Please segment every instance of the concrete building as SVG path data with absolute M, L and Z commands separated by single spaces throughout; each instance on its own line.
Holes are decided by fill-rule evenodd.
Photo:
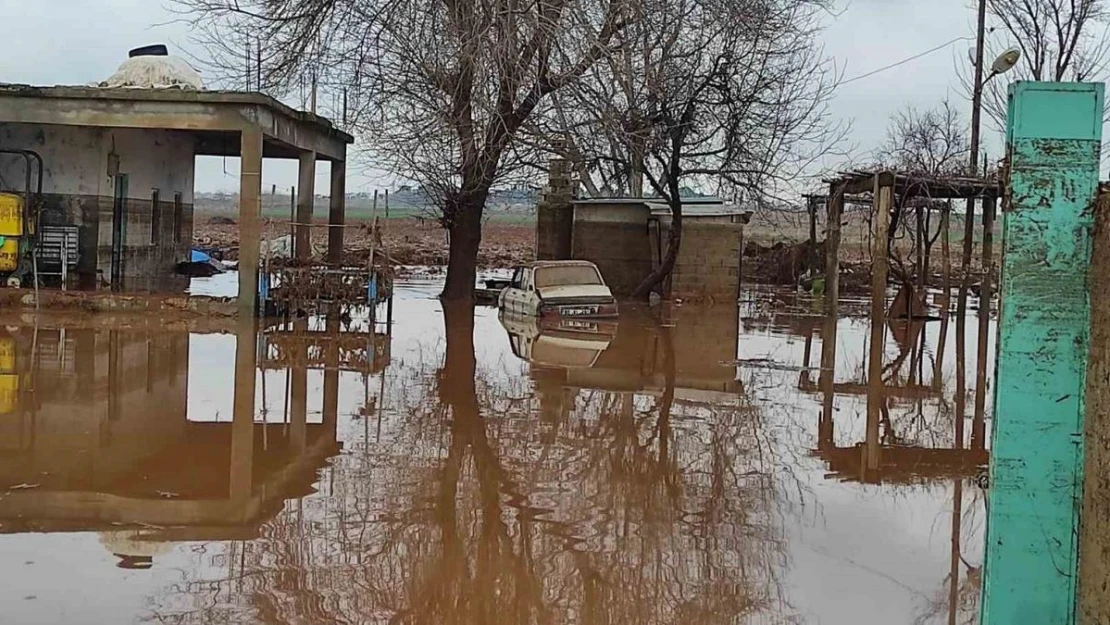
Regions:
M 610 288 L 617 296 L 628 296 L 657 267 L 666 254 L 672 218 L 669 206 L 659 199 L 612 198 L 575 199 L 569 172 L 562 161 L 552 163 L 550 186 L 537 209 L 536 260 L 588 260 L 597 264 Z M 740 286 L 743 229 L 750 216 L 750 211 L 714 198 L 692 198 L 683 202 L 683 237 L 675 267 L 666 285 L 667 292 L 674 297 L 700 299 L 722 302 L 735 300 Z
M 344 216 L 346 149 L 353 139 L 320 116 L 294 110 L 263 94 L 143 88 L 38 87 L 0 84 L 0 190 L 21 193 L 25 185 L 27 165 L 19 152 L 32 151 L 41 157 L 43 168 L 37 211 L 44 230 L 76 232 L 78 251 L 73 265 L 74 281 L 86 287 L 104 286 L 127 291 L 179 290 L 187 283 L 174 277 L 175 263 L 187 259 L 192 239 L 195 157 L 205 155 L 240 157 L 240 302 L 243 310 L 253 312 L 256 306 L 260 235 L 262 158 L 298 159 L 300 163 L 297 222 L 306 224 L 311 217 L 316 161 L 331 162 L 329 224 L 342 225 Z M 328 260 L 337 260 L 342 248 L 343 228 L 330 228 Z M 43 266 L 44 273 L 61 273 L 54 268 Z

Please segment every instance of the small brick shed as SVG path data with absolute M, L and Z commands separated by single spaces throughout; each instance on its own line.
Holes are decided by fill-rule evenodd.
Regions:
M 596 263 L 615 295 L 628 296 L 665 256 L 671 221 L 671 212 L 666 203 L 650 199 L 622 198 L 569 199 L 561 187 L 552 184 L 538 208 L 536 249 L 538 260 L 568 259 L 587 260 Z M 744 225 L 751 214 L 738 206 L 712 198 L 692 198 L 683 202 L 683 239 L 677 262 L 666 287 L 672 297 L 727 301 L 736 299 L 740 283 L 740 267 Z

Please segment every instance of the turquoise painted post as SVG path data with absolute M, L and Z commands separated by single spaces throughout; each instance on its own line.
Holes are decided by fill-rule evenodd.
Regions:
M 1079 517 L 1082 493 L 1084 389 L 1088 355 L 1090 308 L 1088 284 L 1094 206 L 1098 184 L 1104 85 L 1088 83 L 1017 82 L 1010 87 L 1007 136 L 1010 167 L 1010 203 L 1005 208 L 997 363 L 982 624 L 988 625 L 1075 624 Z

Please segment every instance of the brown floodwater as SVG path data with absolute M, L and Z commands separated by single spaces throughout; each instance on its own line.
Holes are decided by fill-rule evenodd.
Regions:
M 445 309 L 434 297 L 439 284 L 414 282 L 398 286 L 393 333 L 360 317 L 304 320 L 286 325 L 206 334 L 95 323 L 88 318 L 28 317 L 0 332 L 0 620 L 12 623 L 304 623 L 680 625 L 811 623 L 977 623 L 985 509 L 976 477 L 987 463 L 989 410 L 975 410 L 977 322 L 937 321 L 884 326 L 881 383 L 867 384 L 870 325 L 862 302 L 842 301 L 839 319 L 826 319 L 819 302 L 776 291 L 748 291 L 738 308 L 681 306 L 666 311 L 626 310 L 618 323 L 575 323 L 543 328 L 525 319 L 501 319 L 491 308 Z M 837 349 L 820 363 L 832 331 Z M 957 358 L 958 333 L 966 344 L 966 361 Z

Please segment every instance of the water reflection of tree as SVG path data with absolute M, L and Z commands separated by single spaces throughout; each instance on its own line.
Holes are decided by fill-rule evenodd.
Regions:
M 759 418 L 740 398 L 732 406 L 704 405 L 676 398 L 674 356 L 669 331 L 663 330 L 665 385 L 660 396 L 600 391 L 579 393 L 574 408 L 555 423 L 538 423 L 535 399 L 528 411 L 505 408 L 519 402 L 518 379 L 479 366 L 475 358 L 473 309 L 445 306 L 446 348 L 441 367 L 432 372 L 424 360 L 397 374 L 398 421 L 380 446 L 350 447 L 321 480 L 321 496 L 293 502 L 264 528 L 261 540 L 236 544 L 209 562 L 226 566 L 227 573 L 212 579 L 194 579 L 172 589 L 157 612 L 160 620 L 180 622 L 236 621 L 232 615 L 265 622 L 316 621 L 426 624 L 515 623 L 734 623 L 780 598 L 775 576 L 784 563 L 783 543 L 769 512 L 774 499 L 756 447 Z

